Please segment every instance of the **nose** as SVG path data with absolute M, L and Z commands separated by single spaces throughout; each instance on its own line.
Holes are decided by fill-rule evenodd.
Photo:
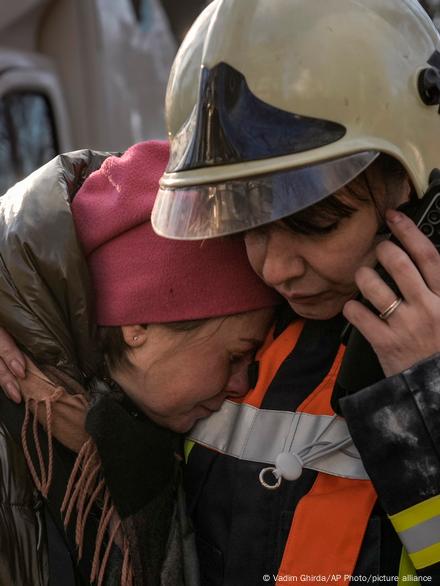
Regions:
M 236 367 L 231 370 L 231 373 L 227 383 L 224 389 L 224 393 L 228 396 L 233 397 L 241 397 L 246 394 L 250 387 L 248 373 L 248 367 L 251 361 L 251 359 L 240 361 Z
M 295 234 L 291 233 L 286 230 L 274 226 L 268 233 L 266 241 L 265 253 L 262 259 L 261 275 L 265 282 L 273 287 L 278 287 L 292 279 L 300 277 L 305 273 L 306 268 L 304 259 L 301 253 L 300 244 Z

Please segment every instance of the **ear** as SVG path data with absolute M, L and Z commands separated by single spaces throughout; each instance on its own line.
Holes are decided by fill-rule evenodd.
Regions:
M 122 335 L 126 344 L 131 348 L 137 348 L 141 346 L 146 343 L 147 337 L 147 327 L 142 325 L 130 325 L 128 326 L 121 326 Z

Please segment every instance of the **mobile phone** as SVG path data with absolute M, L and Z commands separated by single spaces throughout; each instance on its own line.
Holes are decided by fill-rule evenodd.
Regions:
M 335 412 L 340 414 L 339 399 L 377 382 L 385 377 L 377 356 L 370 344 L 354 326 L 348 323 L 341 336 L 342 343 L 347 345 L 339 373 L 334 388 L 331 401 L 332 407 Z M 414 203 L 405 204 L 398 209 L 411 217 L 419 228 L 434 244 L 440 253 L 440 170 L 434 169 L 430 176 L 430 183 L 427 191 L 423 197 Z M 396 284 L 380 265 L 376 265 L 376 270 L 385 282 L 400 296 L 400 293 Z M 379 312 L 366 300 L 359 295 L 358 299 L 378 315 Z M 399 245 L 399 241 L 392 236 L 389 240 Z

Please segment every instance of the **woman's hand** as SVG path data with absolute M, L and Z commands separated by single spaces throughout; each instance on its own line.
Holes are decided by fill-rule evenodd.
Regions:
M 0 385 L 9 399 L 17 403 L 21 402 L 22 397 L 20 388 L 19 379 L 24 379 L 26 376 L 25 358 L 23 354 L 16 345 L 12 337 L 4 329 L 0 327 Z
M 375 350 L 386 376 L 394 375 L 412 366 L 417 362 L 440 352 L 440 256 L 435 247 L 407 216 L 390 209 L 386 215 L 392 233 L 399 239 L 404 249 L 389 241 L 383 242 L 377 246 L 377 258 L 380 263 L 397 284 L 403 301 L 386 319 L 381 319 L 358 301 L 352 300 L 346 303 L 343 314 L 364 336 Z M 396 295 L 373 268 L 363 267 L 357 271 L 355 279 L 359 289 L 364 297 L 381 313 L 391 306 L 396 299 Z

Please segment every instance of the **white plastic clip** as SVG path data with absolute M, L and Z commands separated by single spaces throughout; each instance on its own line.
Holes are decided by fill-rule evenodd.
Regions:
M 282 479 L 290 480 L 290 481 L 298 479 L 301 476 L 303 468 L 303 463 L 301 457 L 294 453 L 282 452 L 276 458 L 275 467 L 270 467 L 262 469 L 259 475 L 259 480 L 263 487 L 270 490 L 275 490 L 281 485 Z M 271 484 L 266 481 L 265 476 L 270 471 L 277 482 Z

